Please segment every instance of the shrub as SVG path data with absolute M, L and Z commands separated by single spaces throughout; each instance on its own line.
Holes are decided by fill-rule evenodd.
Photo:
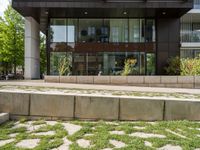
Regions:
M 180 58 L 178 57 L 174 57 L 170 58 L 167 62 L 167 67 L 164 68 L 167 74 L 170 75 L 180 75 L 180 71 L 181 73 L 180 68 Z
M 137 60 L 133 58 L 132 59 L 130 58 L 131 59 L 126 59 L 124 63 L 125 63 L 125 65 L 121 75 L 125 76 L 130 75 L 136 74 L 137 72 L 137 70 L 135 66 L 137 62 Z
M 187 58 L 188 59 L 181 59 L 181 75 L 185 76 L 196 75 L 200 75 L 200 60 L 199 58 L 195 58 L 191 59 Z
M 173 57 L 175 58 L 171 58 L 168 60 L 168 64 L 166 68 L 165 69 L 167 74 L 170 75 L 174 75 L 191 76 L 200 75 L 200 59 L 199 57 L 193 58 L 184 58 L 180 59 L 179 57 Z

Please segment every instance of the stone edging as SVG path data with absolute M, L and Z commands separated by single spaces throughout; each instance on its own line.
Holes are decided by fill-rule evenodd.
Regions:
M 45 82 L 63 83 L 92 84 L 96 84 L 115 85 L 132 85 L 137 86 L 156 87 L 163 87 L 182 88 L 200 88 L 200 76 L 45 76 Z
M 15 119 L 22 117 L 26 117 L 30 119 L 34 119 L 43 118 L 51 120 L 61 119 L 68 120 L 76 119 L 85 120 L 120 120 L 125 121 L 142 120 L 146 121 L 167 120 L 200 120 L 200 101 L 196 100 L 189 101 L 181 100 L 169 100 L 141 98 L 114 97 L 99 97 L 95 96 L 71 95 L 60 95 L 48 94 L 26 93 L 22 93 L 0 92 L 0 112 L 5 112 L 10 113 L 11 118 Z

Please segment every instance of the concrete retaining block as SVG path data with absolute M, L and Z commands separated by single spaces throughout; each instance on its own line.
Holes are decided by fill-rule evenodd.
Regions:
M 197 101 L 165 101 L 165 120 L 183 120 L 188 119 L 186 120 L 191 120 L 195 121 L 196 120 L 200 120 L 200 100 L 199 102 Z
M 0 113 L 0 124 L 2 124 L 7 121 L 9 120 L 9 114 L 7 113 Z
M 148 121 L 163 120 L 163 119 L 164 101 L 158 100 L 153 100 L 130 98 L 120 98 L 120 120 L 143 120 Z
M 93 84 L 94 83 L 94 79 L 93 76 L 77 76 L 77 83 L 82 84 Z
M 161 84 L 177 84 L 178 82 L 178 77 L 176 76 L 161 76 Z
M 111 84 L 115 84 L 126 85 L 127 83 L 127 76 L 111 76 L 110 78 L 110 82 Z
M 190 83 L 186 84 L 180 84 L 181 86 L 181 88 L 190 88 L 190 89 L 194 88 L 195 85 L 193 84 L 188 84 Z
M 20 115 L 29 115 L 29 94 L 23 93 L 14 93 L 0 92 L 0 112 L 11 113 L 9 114 Z
M 182 84 L 165 84 L 165 87 L 170 88 L 182 88 Z
M 159 76 L 144 76 L 144 83 L 147 84 L 160 84 L 161 82 L 161 77 Z
M 75 117 L 79 119 L 88 119 L 95 120 L 99 119 L 112 120 L 118 120 L 119 108 L 119 100 L 118 98 L 100 97 L 92 97 L 82 96 L 78 96 L 77 95 L 75 105 L 76 103 L 75 110 Z
M 148 84 L 149 87 L 166 87 L 166 84 Z
M 194 79 L 195 77 L 195 82 L 196 84 L 200 84 L 200 76 L 195 76 Z
M 30 115 L 33 116 L 39 116 L 56 117 L 60 117 L 73 118 L 74 116 L 74 96 L 62 95 L 54 95 L 36 94 L 31 94 L 31 100 Z
M 127 76 L 127 83 L 131 85 L 131 84 L 135 84 L 133 85 L 138 84 L 144 84 L 144 76 Z
M 94 76 L 94 84 L 110 84 L 110 76 Z
M 194 76 L 178 76 L 178 84 L 193 84 L 194 82 Z
M 60 81 L 60 76 L 45 76 L 44 78 L 45 82 L 55 83 L 59 83 Z
M 60 83 L 77 83 L 77 76 L 60 76 Z

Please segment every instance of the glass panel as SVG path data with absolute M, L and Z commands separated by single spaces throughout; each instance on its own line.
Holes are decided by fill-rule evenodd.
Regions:
M 117 43 L 122 42 L 128 42 L 128 19 L 106 19 L 105 21 L 104 19 L 104 24 L 110 28 L 109 42 Z
M 53 75 L 59 75 L 58 68 L 59 60 L 62 56 L 66 54 L 65 52 L 52 52 L 50 58 L 50 74 Z
M 191 58 L 200 57 L 200 50 L 196 49 L 182 49 L 181 52 L 181 58 Z
M 101 35 L 102 37 L 101 29 L 103 28 L 101 28 L 103 24 L 103 19 L 80 19 L 79 22 L 79 38 L 80 36 L 79 42 L 101 42 Z
M 140 19 L 130 19 L 129 22 L 129 42 L 140 42 L 141 37 L 140 30 Z
M 73 74 L 76 75 L 84 75 L 88 74 L 86 72 L 86 53 L 75 53 L 73 56 L 73 64 L 74 62 L 73 67 Z
M 66 25 L 66 19 L 51 19 L 50 34 L 51 43 L 52 42 L 67 42 L 67 41 L 66 32 L 67 34 L 66 28 L 67 30 Z
M 200 50 L 195 50 L 194 56 L 197 57 L 199 57 L 200 59 Z
M 138 52 L 128 52 L 126 60 L 127 59 L 137 60 L 136 61 L 136 63 L 133 69 L 135 71 L 131 74 L 134 75 L 139 75 L 140 73 L 140 53 Z
M 146 71 L 147 71 L 146 75 L 155 75 L 155 71 L 156 59 L 155 54 L 151 53 L 147 53 L 146 56 L 147 67 Z
M 152 19 L 147 19 L 146 21 L 146 25 L 145 30 L 146 28 L 145 33 L 145 38 L 146 40 L 144 41 L 149 42 L 155 42 L 155 21 Z
M 146 53 L 142 52 L 140 54 L 140 60 L 139 58 L 140 62 L 140 75 L 145 75 L 145 67 L 146 69 L 145 64 L 146 64 L 145 61 L 145 54 Z
M 194 0 L 194 8 L 196 9 L 200 9 L 200 0 Z
M 189 20 L 188 22 L 188 19 L 186 23 L 185 21 L 185 18 L 183 17 L 181 21 L 182 21 L 181 26 L 181 41 L 184 42 L 200 42 L 200 23 L 194 23 L 192 19 L 192 16 Z
M 78 23 L 77 19 L 68 19 L 67 26 L 67 42 L 73 43 L 77 41 L 77 32 L 76 34 L 77 30 L 77 23 L 78 25 L 77 21 Z

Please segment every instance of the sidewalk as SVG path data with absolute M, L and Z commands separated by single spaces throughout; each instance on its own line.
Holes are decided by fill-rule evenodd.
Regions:
M 150 87 L 145 87 L 127 86 L 123 85 L 125 86 L 119 85 L 121 86 L 115 85 L 103 85 L 85 84 L 76 84 L 58 83 L 45 83 L 44 80 L 25 80 L 21 81 L 0 81 L 0 86 L 3 85 L 10 85 L 25 86 L 44 87 L 64 88 L 69 89 L 86 89 L 101 90 L 105 90 L 122 91 L 126 91 L 147 92 L 151 92 L 170 93 L 181 93 L 196 94 L 200 94 L 200 89 L 190 89 L 172 88 L 168 88 Z

